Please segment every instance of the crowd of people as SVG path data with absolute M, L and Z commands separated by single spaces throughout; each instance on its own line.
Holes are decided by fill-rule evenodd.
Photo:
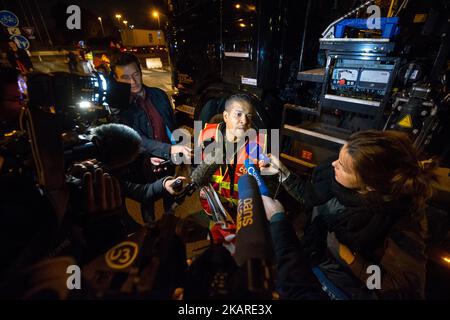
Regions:
M 210 221 L 208 236 L 214 246 L 224 246 L 233 256 L 239 197 L 238 180 L 247 173 L 244 163 L 250 157 L 258 170 L 274 172 L 285 190 L 297 203 L 298 213 L 306 217 L 301 239 L 285 213 L 284 204 L 268 196 L 261 196 L 270 230 L 275 254 L 274 266 L 276 270 L 275 289 L 282 299 L 424 299 L 426 265 L 425 240 L 427 233 L 425 205 L 431 194 L 435 162 L 423 162 L 407 135 L 391 131 L 366 131 L 353 134 L 342 148 L 337 159 L 317 167 L 310 178 L 299 176 L 289 170 L 268 148 L 267 138 L 263 135 L 256 136 L 254 141 L 246 140 L 246 132 L 252 128 L 253 102 L 247 94 L 229 96 L 224 105 L 223 121 L 205 126 L 195 147 L 205 151 L 212 142 L 223 147 L 223 160 L 208 180 L 230 219 L 225 222 Z M 132 54 L 122 53 L 111 60 L 111 71 L 116 81 L 130 84 L 129 105 L 120 109 L 116 123 L 101 125 L 93 130 L 94 141 L 102 151 L 97 158 L 75 163 L 65 175 L 79 181 L 75 188 L 68 180 L 60 185 L 58 201 L 53 201 L 52 191 L 36 187 L 35 157 L 31 154 L 27 135 L 21 129 L 19 118 L 25 107 L 17 83 L 19 68 L 2 67 L 0 116 L 2 135 L 0 159 L 1 180 L 0 184 L 1 238 L 4 245 L 0 271 L 0 296 L 7 296 L 18 271 L 44 260 L 62 256 L 72 256 L 79 265 L 86 264 L 141 228 L 129 215 L 124 205 L 124 198 L 134 199 L 141 204 L 143 222 L 149 224 L 155 221 L 154 202 L 164 197 L 165 220 L 174 218 L 175 198 L 183 189 L 189 178 L 176 176 L 174 165 L 163 171 L 161 164 L 180 156 L 192 158 L 193 148 L 175 142 L 172 133 L 177 127 L 173 110 L 165 91 L 143 85 L 140 61 Z M 381 272 L 379 285 L 371 289 L 367 284 L 371 274 L 367 271 L 370 266 L 377 266 Z M 200 192 L 199 199 L 205 215 L 211 218 L 213 209 L 204 193 Z M 177 263 L 188 274 L 189 267 L 182 254 L 166 268 L 168 273 Z M 257 144 L 267 159 L 253 158 L 247 146 Z M 183 286 L 183 276 L 179 282 L 167 284 L 170 293 Z M 74 57 L 68 57 L 70 69 L 75 69 Z M 64 214 L 58 217 L 54 212 L 63 210 Z M 28 283 L 22 283 L 24 292 Z

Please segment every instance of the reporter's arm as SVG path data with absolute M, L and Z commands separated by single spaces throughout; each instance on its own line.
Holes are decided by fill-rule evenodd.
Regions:
M 265 196 L 262 196 L 266 217 L 270 222 L 270 230 L 275 252 L 278 280 L 277 286 L 283 299 L 327 299 L 326 294 L 322 291 L 321 286 L 315 277 L 307 261 L 293 227 L 284 214 L 284 209 L 280 202 Z
M 273 216 L 270 225 L 270 229 L 275 251 L 278 280 L 278 285 L 282 298 L 289 299 L 327 299 L 326 294 L 322 291 L 321 286 L 315 277 L 307 261 L 295 232 L 291 224 L 286 218 L 281 218 L 285 215 L 280 213 Z
M 171 150 L 172 146 L 171 144 L 152 139 L 150 139 L 142 135 L 141 134 L 143 148 L 147 151 L 146 152 L 157 157 L 164 158 L 162 159 L 169 160 L 171 157 Z
M 124 196 L 144 204 L 148 204 L 160 199 L 164 194 L 165 191 L 164 186 L 164 182 L 166 178 L 163 178 L 158 180 L 153 183 L 141 184 L 134 183 L 127 181 L 122 181 L 121 186 Z

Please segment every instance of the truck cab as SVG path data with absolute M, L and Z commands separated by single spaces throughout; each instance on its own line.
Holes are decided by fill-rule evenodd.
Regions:
M 173 72 L 173 84 L 179 92 L 174 98 L 181 122 L 186 123 L 193 120 L 207 121 L 223 111 L 224 98 L 233 93 L 247 93 L 254 98 L 257 115 L 255 122 L 256 127 L 278 127 L 280 123 L 282 107 L 275 102 L 278 88 L 286 82 L 291 63 L 298 64 L 299 42 L 301 35 L 302 19 L 304 15 L 305 3 L 301 1 L 261 1 L 257 0 L 235 1 L 226 0 L 214 1 L 197 0 L 195 1 L 171 1 L 169 6 L 171 10 L 171 24 L 169 28 L 169 48 Z

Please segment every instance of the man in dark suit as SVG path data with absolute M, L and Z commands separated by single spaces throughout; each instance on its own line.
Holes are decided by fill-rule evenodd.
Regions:
M 119 114 L 120 121 L 136 130 L 141 136 L 143 140 L 143 146 L 148 153 L 160 158 L 169 159 L 175 155 L 182 153 L 186 157 L 192 157 L 192 149 L 183 145 L 174 145 L 171 139 L 172 132 L 176 127 L 175 117 L 167 95 L 163 90 L 153 87 L 148 87 L 143 84 L 141 67 L 137 57 L 128 53 L 120 53 L 112 63 L 112 70 L 117 81 L 131 84 L 131 89 L 130 106 L 121 110 Z

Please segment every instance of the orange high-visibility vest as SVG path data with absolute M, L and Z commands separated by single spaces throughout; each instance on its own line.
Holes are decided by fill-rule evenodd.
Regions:
M 236 210 L 238 202 L 238 183 L 239 177 L 247 173 L 244 162 L 249 157 L 245 146 L 237 151 L 237 163 L 235 169 L 233 183 L 233 191 L 231 191 L 231 176 L 230 163 L 223 172 L 222 166 L 215 172 L 211 178 L 211 184 L 218 194 L 226 208 L 230 209 L 234 212 L 230 212 L 234 220 L 236 214 Z M 200 134 L 199 141 L 200 146 L 204 148 L 204 143 L 211 140 L 217 141 L 218 133 L 223 123 L 219 124 L 206 124 L 204 128 Z M 255 142 L 259 145 L 261 152 L 266 152 L 267 140 L 267 136 L 260 132 L 256 137 L 256 141 L 247 141 L 247 143 Z M 209 214 L 211 214 L 210 209 L 206 201 L 201 201 L 203 209 Z M 256 162 L 256 159 L 250 159 L 255 162 Z M 232 164 L 235 159 L 231 159 Z M 222 139 L 226 139 L 225 135 Z

